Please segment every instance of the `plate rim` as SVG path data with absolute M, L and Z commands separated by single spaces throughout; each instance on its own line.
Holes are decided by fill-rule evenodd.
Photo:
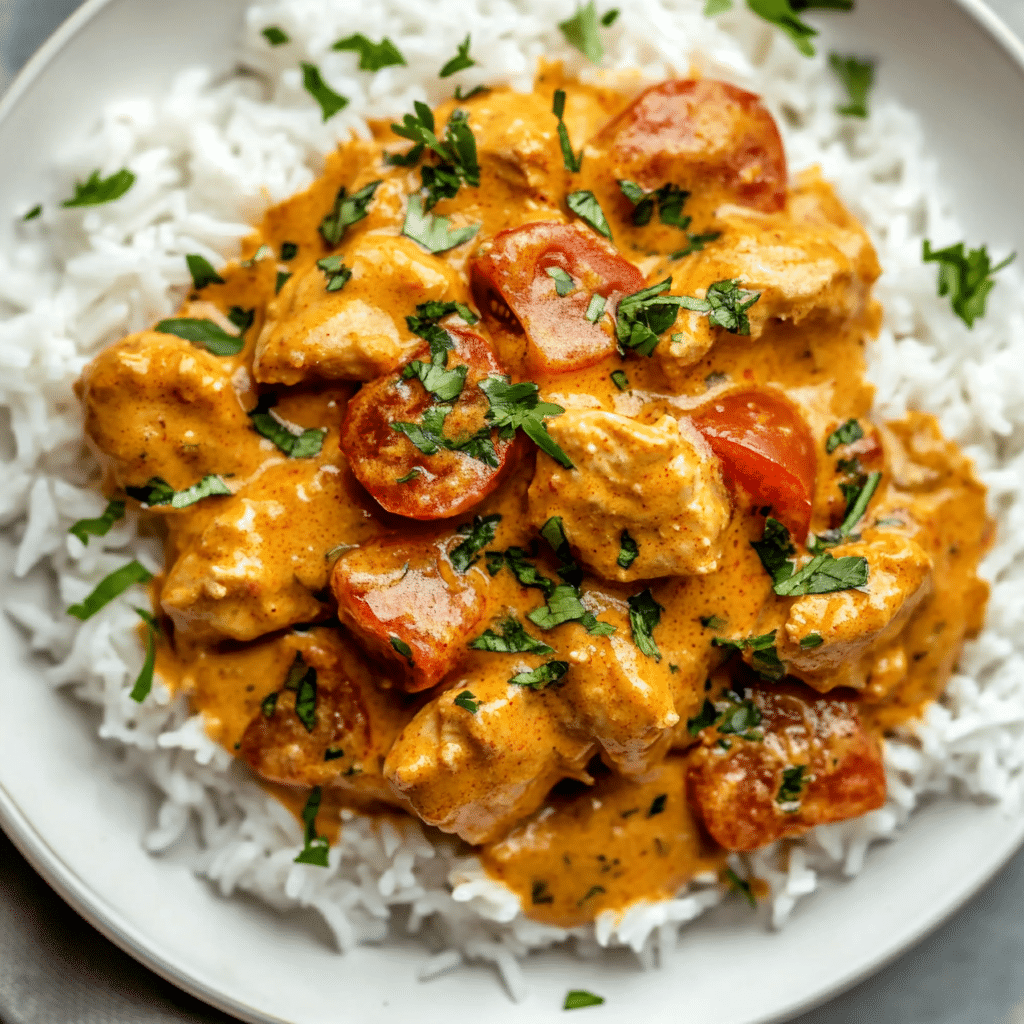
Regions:
M 0 828 L 37 874 L 82 918 L 135 961 L 168 982 L 218 1010 L 252 1024 L 290 1024 L 285 1019 L 252 1007 L 207 985 L 152 947 L 144 935 L 73 869 L 39 832 L 0 782 Z M 1024 846 L 1024 816 L 1008 831 L 1006 842 L 980 875 L 953 899 L 925 916 L 897 948 L 885 950 L 838 980 L 826 990 L 759 1019 L 759 1024 L 786 1021 L 839 997 L 912 949 L 971 902 Z M 120 0 L 86 0 L 48 38 L 17 73 L 0 99 L 0 125 L 12 115 L 24 96 L 62 50 L 105 9 Z M 1009 57 L 1024 80 L 1024 39 L 1019 38 L 984 0 L 951 0 L 952 5 L 963 10 Z M 945 797 L 923 803 L 954 803 Z M 999 813 L 998 805 L 991 804 L 992 813 Z

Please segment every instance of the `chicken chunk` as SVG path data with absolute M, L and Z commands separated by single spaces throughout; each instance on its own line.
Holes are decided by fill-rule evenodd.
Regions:
M 259 382 L 292 384 L 311 379 L 340 379 L 369 380 L 398 368 L 423 342 L 410 331 L 404 319 L 421 303 L 453 297 L 456 289 L 455 276 L 442 260 L 424 251 L 408 238 L 365 234 L 340 254 L 352 277 L 339 290 L 327 291 L 330 274 L 316 266 L 286 282 L 279 297 L 269 306 L 267 323 L 257 345 L 253 372 Z
M 878 531 L 872 539 L 831 549 L 835 557 L 858 556 L 868 559 L 868 581 L 864 588 L 801 596 L 791 603 L 784 626 L 779 635 L 778 652 L 791 674 L 824 693 L 838 686 L 862 688 L 871 672 L 872 657 L 865 662 L 865 656 L 882 647 L 899 634 L 932 588 L 932 563 L 927 553 L 914 541 L 900 534 Z
M 714 706 L 720 715 L 717 725 L 703 729 L 700 745 L 691 753 L 688 783 L 690 798 L 713 838 L 727 850 L 749 851 L 783 838 L 799 836 L 815 826 L 859 816 L 884 805 L 887 787 L 879 745 L 861 723 L 854 701 L 821 697 L 802 687 L 789 685 L 770 688 L 757 686 L 742 695 L 727 695 Z
M 570 731 L 565 708 L 555 689 L 535 690 L 509 683 L 507 669 L 498 663 L 490 670 L 463 675 L 443 694 L 421 710 L 396 741 L 385 762 L 385 775 L 422 820 L 471 843 L 485 842 L 498 837 L 514 823 L 537 808 L 555 783 L 566 777 L 591 782 L 585 766 L 595 750 L 595 743 Z
M 439 539 L 371 542 L 340 557 L 332 573 L 331 586 L 338 604 L 338 619 L 352 630 L 369 652 L 394 666 L 399 683 L 411 693 L 432 687 L 457 665 L 467 651 L 466 645 L 486 612 L 485 578 L 476 567 L 462 574 L 454 568 L 449 556 L 462 538 L 449 533 Z
M 689 421 L 666 416 L 650 427 L 620 415 L 601 411 L 570 411 L 548 422 L 549 432 L 574 463 L 575 469 L 565 469 L 550 459 L 540 458 L 529 493 L 530 520 L 539 527 L 550 517 L 560 516 L 577 557 L 602 577 L 625 582 L 662 576 L 715 572 L 721 554 L 720 539 L 730 519 L 731 509 L 718 461 Z M 638 552 L 630 564 L 620 556 L 628 535 Z
M 256 646 L 265 649 L 264 672 L 252 678 L 254 712 L 240 740 L 240 755 L 263 779 L 289 786 L 335 786 L 391 803 L 398 803 L 382 773 L 384 760 L 396 737 L 418 710 L 419 703 L 396 691 L 382 688 L 355 644 L 336 629 L 321 627 L 305 633 L 290 633 Z M 233 657 L 206 653 L 203 675 L 219 674 L 219 661 Z
M 239 378 L 234 362 L 214 355 L 174 335 L 149 331 L 131 336 L 103 350 L 84 370 L 76 389 L 84 407 L 86 434 L 117 486 L 141 486 L 158 476 L 177 491 L 191 486 L 207 475 L 248 476 L 263 459 L 259 437 L 251 428 L 243 400 L 248 399 L 248 376 L 243 370 Z
M 232 497 L 219 499 L 215 507 L 198 507 L 174 527 L 168 554 L 169 571 L 161 593 L 161 605 L 177 629 L 194 641 L 228 638 L 245 642 L 298 622 L 316 621 L 330 611 L 319 595 L 328 583 L 330 565 L 326 555 L 340 543 L 360 543 L 379 531 L 358 503 L 355 484 L 338 449 L 337 433 L 330 431 L 318 458 L 285 460 L 272 465 Z M 286 526 L 301 521 L 300 544 Z

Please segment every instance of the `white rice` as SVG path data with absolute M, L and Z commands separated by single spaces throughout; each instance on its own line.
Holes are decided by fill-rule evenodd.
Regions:
M 698 879 L 674 900 L 637 905 L 570 933 L 528 920 L 511 893 L 488 877 L 453 841 L 413 822 L 379 824 L 347 814 L 327 870 L 292 863 L 302 840 L 296 819 L 244 775 L 160 683 L 141 708 L 127 697 L 142 660 L 130 594 L 81 625 L 62 611 L 132 556 L 156 570 L 162 558 L 158 544 L 139 537 L 133 515 L 87 547 L 66 532 L 73 521 L 102 512 L 94 465 L 82 452 L 80 411 L 70 388 L 84 365 L 102 346 L 175 311 L 189 282 L 184 255 L 198 251 L 216 264 L 231 256 L 265 208 L 313 182 L 324 155 L 373 116 L 400 116 L 418 99 L 438 103 L 459 83 L 505 82 L 529 90 L 537 56 L 558 57 L 586 78 L 596 74 L 563 40 L 555 24 L 573 13 L 574 0 L 382 0 L 360 6 L 338 0 L 269 0 L 250 9 L 242 48 L 246 73 L 214 81 L 206 70 L 184 70 L 166 95 L 112 104 L 102 112 L 98 128 L 63 157 L 64 193 L 48 197 L 42 218 L 19 227 L 21 244 L 0 255 L 0 452 L 6 486 L 0 490 L 0 519 L 16 542 L 15 576 L 45 576 L 47 592 L 5 606 L 35 649 L 54 658 L 47 679 L 102 709 L 101 737 L 124 747 L 128 768 L 152 781 L 164 798 L 146 845 L 159 854 L 195 829 L 202 844 L 193 866 L 226 894 L 242 888 L 279 908 L 312 907 L 324 917 L 341 951 L 388 936 L 394 909 L 409 932 L 429 928 L 430 954 L 419 973 L 424 980 L 470 959 L 494 962 L 515 999 L 526 992 L 519 961 L 531 950 L 570 940 L 584 957 L 616 944 L 633 948 L 643 966 L 653 966 L 682 928 L 722 898 L 714 878 Z M 986 316 L 969 332 L 935 291 L 936 267 L 921 264 L 922 238 L 941 246 L 963 238 L 913 113 L 879 98 L 866 123 L 837 117 L 838 88 L 821 55 L 809 60 L 752 15 L 739 12 L 710 21 L 701 17 L 702 0 L 627 0 L 614 27 L 604 33 L 608 68 L 641 68 L 651 81 L 697 69 L 760 92 L 780 122 L 794 170 L 818 163 L 871 233 L 885 271 L 876 291 L 886 310 L 885 326 L 870 358 L 878 418 L 899 417 L 909 406 L 933 412 L 974 460 L 999 522 L 998 539 L 982 570 L 993 586 L 986 630 L 967 650 L 945 696 L 913 731 L 887 744 L 888 805 L 858 820 L 817 829 L 787 855 L 769 848 L 735 863 L 771 883 L 766 922 L 780 927 L 798 900 L 814 891 L 819 875 L 856 875 L 873 840 L 892 837 L 926 795 L 955 794 L 1021 807 L 1024 786 L 1024 591 L 1021 552 L 1024 541 L 1024 433 L 1013 425 L 1024 420 L 1024 290 L 1015 267 L 1001 273 Z M 59 209 L 74 180 L 126 166 L 138 174 L 137 184 L 117 203 L 80 212 Z M 372 74 L 358 72 L 355 54 L 330 52 L 332 41 L 358 31 L 395 40 L 409 64 Z M 300 83 L 299 61 L 312 60 L 350 105 L 326 124 Z M 477 65 L 456 79 L 440 81 L 435 74 L 469 31 Z M 269 24 L 283 27 L 293 42 L 272 50 L 259 33 Z

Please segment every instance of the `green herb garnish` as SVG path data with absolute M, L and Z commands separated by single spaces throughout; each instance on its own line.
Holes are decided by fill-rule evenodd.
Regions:
M 628 379 L 625 373 L 619 369 L 611 373 L 610 378 L 619 391 L 627 391 L 630 387 Z
M 471 43 L 471 37 L 468 33 L 465 40 L 458 45 L 456 55 L 447 62 L 441 69 L 439 73 L 439 78 L 446 78 L 460 71 L 465 70 L 475 65 L 476 61 L 469 57 L 469 51 Z
M 65 208 L 75 208 L 106 204 L 122 197 L 132 187 L 136 180 L 136 175 L 125 167 L 106 178 L 101 179 L 99 170 L 94 171 L 85 182 L 76 182 L 74 196 L 61 204 Z
M 744 897 L 751 907 L 756 910 L 757 904 L 757 900 L 753 894 L 750 882 L 741 878 L 730 868 L 726 868 L 724 874 L 731 889 L 738 894 Z
M 532 670 L 518 673 L 507 681 L 511 684 L 525 687 L 535 690 L 541 690 L 559 681 L 569 671 L 569 663 L 562 661 L 552 660 Z
M 275 47 L 286 44 L 290 42 L 290 38 L 279 26 L 268 26 L 262 30 L 262 34 L 271 46 Z
M 798 645 L 803 649 L 812 649 L 820 646 L 825 642 L 820 634 L 812 632 L 801 638 Z
M 36 219 L 41 216 L 43 209 L 42 204 L 37 204 L 25 213 L 22 217 L 22 222 L 28 222 Z
M 839 446 L 851 444 L 864 437 L 863 429 L 854 417 L 846 421 L 827 438 L 825 447 L 828 454 L 832 454 Z
M 403 226 L 402 234 L 416 242 L 432 253 L 444 252 L 463 244 L 473 238 L 479 230 L 480 224 L 470 225 L 452 230 L 449 217 L 437 216 L 425 212 L 422 198 L 418 195 L 411 195 L 408 201 L 406 217 Z
M 349 99 L 332 90 L 324 80 L 318 67 L 310 62 L 301 62 L 304 89 L 317 101 L 321 109 L 324 123 L 348 105 Z
M 639 548 L 637 543 L 630 535 L 627 530 L 623 530 L 620 540 L 620 549 L 616 564 L 623 569 L 628 569 L 633 563 L 639 555 Z
M 566 203 L 570 209 L 596 231 L 610 240 L 612 239 L 611 229 L 596 197 L 591 190 L 580 190 L 567 194 Z
M 797 765 L 783 770 L 783 778 L 775 801 L 788 812 L 793 813 L 799 809 L 799 801 L 807 785 L 812 780 L 806 775 L 807 765 Z
M 555 283 L 556 292 L 559 297 L 565 297 L 575 290 L 576 284 L 573 278 L 563 269 L 559 267 L 550 267 L 546 269 L 546 273 Z
M 228 496 L 233 494 L 222 478 L 215 474 L 209 474 L 190 487 L 180 491 L 176 491 L 160 477 L 153 477 L 142 487 L 125 487 L 129 496 L 150 507 L 169 506 L 176 509 L 183 509 L 204 499 L 216 496 Z
M 124 517 L 125 503 L 119 500 L 111 500 L 100 517 L 80 520 L 76 522 L 70 527 L 68 532 L 78 538 L 83 544 L 88 545 L 90 536 L 102 537 L 106 535 L 117 521 Z
M 578 7 L 573 16 L 557 25 L 568 43 L 580 51 L 594 64 L 600 64 L 604 55 L 604 51 L 599 32 L 600 21 L 598 17 L 594 0 L 590 0 L 586 5 Z
M 136 559 L 106 576 L 83 601 L 68 608 L 67 613 L 81 620 L 85 621 L 133 585 L 149 583 L 152 579 L 152 574 Z
M 555 649 L 529 634 L 518 620 L 513 616 L 509 616 L 498 625 L 499 632 L 489 629 L 469 643 L 470 649 L 495 653 L 532 653 L 540 655 L 555 654 Z
M 378 180 L 368 184 L 349 196 L 346 188 L 342 185 L 337 194 L 331 212 L 320 222 L 319 231 L 324 240 L 330 245 L 334 246 L 340 243 L 347 227 L 367 217 L 369 205 L 382 181 Z
M 279 693 L 275 691 L 269 694 L 261 701 L 260 706 L 261 714 L 266 718 L 272 718 L 276 710 Z
M 708 287 L 705 299 L 699 299 L 689 296 L 681 296 L 680 306 L 691 311 L 707 314 L 710 325 L 721 327 L 730 333 L 749 337 L 750 326 L 746 311 L 760 299 L 762 293 L 741 289 L 735 280 L 724 280 L 712 284 Z
M 482 517 L 476 515 L 472 523 L 466 523 L 459 527 L 457 533 L 465 539 L 450 552 L 449 559 L 454 569 L 460 573 L 465 573 L 477 559 L 481 551 L 494 541 L 498 525 L 502 518 L 500 514 L 494 514 Z
M 553 104 L 553 112 L 558 120 L 558 133 L 563 159 L 564 168 L 571 173 L 578 173 L 581 168 L 583 156 L 583 149 L 576 154 L 572 147 L 567 128 L 563 119 L 566 95 L 563 89 L 555 90 Z
M 651 357 L 658 343 L 659 337 L 675 323 L 681 303 L 680 297 L 665 294 L 671 287 L 672 279 L 668 278 L 621 299 L 618 305 L 615 325 L 617 339 L 621 350 L 631 349 L 641 355 Z
M 646 817 L 651 818 L 664 812 L 665 807 L 667 800 L 667 794 L 658 794 L 653 800 L 647 813 Z
M 550 403 L 540 401 L 538 384 L 526 381 L 511 384 L 506 376 L 492 374 L 478 384 L 487 397 L 490 406 L 486 416 L 488 422 L 499 430 L 499 437 L 503 440 L 511 440 L 517 429 L 521 429 L 543 452 L 567 469 L 574 468 L 573 463 L 548 432 L 544 420 L 549 417 L 561 415 L 565 411 L 563 407 Z
M 409 645 L 396 636 L 391 636 L 389 639 L 392 647 L 396 652 L 406 659 L 410 667 L 415 667 L 415 665 L 412 651 Z
M 318 260 L 316 265 L 327 277 L 326 291 L 330 293 L 342 290 L 352 276 L 352 270 L 345 265 L 340 255 L 335 255 Z
M 273 395 L 266 395 L 249 415 L 254 429 L 262 436 L 270 440 L 284 453 L 291 458 L 311 458 L 320 454 L 327 430 L 322 428 L 311 428 L 295 433 L 273 415 L 270 411 L 276 400 Z
M 702 708 L 698 715 L 687 720 L 687 729 L 690 736 L 695 738 L 704 729 L 713 726 L 719 717 L 719 713 L 710 699 L 705 698 Z
M 677 227 L 685 231 L 691 223 L 691 218 L 681 213 L 690 193 L 673 184 L 669 183 L 656 190 L 648 192 L 635 182 L 619 179 L 618 183 L 622 194 L 634 205 L 633 224 L 641 227 L 649 224 L 656 208 L 659 213 L 659 219 L 664 224 Z
M 628 599 L 629 618 L 634 642 L 642 653 L 660 663 L 661 654 L 652 634 L 659 623 L 663 607 L 656 602 L 649 588 L 644 591 Z
M 224 280 L 207 260 L 201 254 L 188 254 L 185 259 L 193 281 L 193 288 L 198 291 L 211 284 L 223 284 Z
M 172 318 L 159 321 L 153 329 L 157 332 L 176 336 L 195 344 L 201 345 L 216 356 L 228 356 L 237 355 L 243 349 L 245 341 L 243 334 L 230 335 L 210 319 L 182 318 Z
M 833 52 L 829 58 L 830 67 L 846 89 L 849 103 L 838 105 L 836 109 L 841 115 L 864 118 L 868 118 L 868 97 L 874 82 L 875 65 L 873 61 L 861 60 L 854 56 L 842 56 Z
M 939 250 L 933 250 L 927 238 L 923 244 L 923 262 L 939 262 L 938 293 L 940 297 L 950 295 L 953 310 L 969 328 L 973 328 L 974 322 L 985 314 L 987 298 L 995 284 L 993 275 L 1014 261 L 1017 253 L 1013 253 L 993 268 L 986 246 L 965 252 L 965 244 L 961 243 Z
M 322 797 L 321 787 L 315 786 L 311 791 L 302 812 L 302 817 L 305 827 L 304 848 L 295 859 L 295 863 L 308 864 L 325 868 L 329 866 L 329 843 L 326 838 L 318 835 L 315 823 L 320 806 Z
M 563 1010 L 570 1010 L 600 1005 L 605 1002 L 604 998 L 600 996 L 585 990 L 569 990 L 566 995 L 563 1006 Z
M 476 714 L 479 708 L 479 702 L 470 690 L 464 690 L 453 699 L 453 703 L 472 714 Z
M 146 625 L 147 629 L 147 651 L 144 663 L 129 695 L 132 700 L 141 704 L 151 692 L 154 676 L 156 653 L 156 638 L 160 628 L 158 622 L 150 612 L 140 608 L 135 608 L 137 613 Z
M 407 62 L 392 41 L 385 36 L 378 44 L 373 42 L 360 32 L 336 41 L 331 48 L 336 51 L 351 51 L 359 54 L 359 70 L 376 71 L 389 66 L 405 66 Z

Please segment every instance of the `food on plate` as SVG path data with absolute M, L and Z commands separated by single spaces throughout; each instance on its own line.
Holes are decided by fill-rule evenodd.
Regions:
M 543 65 L 528 95 L 497 87 L 415 112 L 342 145 L 311 188 L 269 210 L 238 263 L 199 281 L 178 314 L 108 347 L 84 368 L 77 390 L 110 500 L 134 504 L 166 537 L 166 568 L 153 584 L 160 638 L 150 624 L 158 676 L 202 713 L 209 735 L 305 811 L 305 864 L 327 864 L 327 811 L 402 812 L 461 840 L 536 920 L 569 928 L 642 900 L 669 899 L 693 877 L 728 873 L 727 858 L 884 805 L 883 736 L 917 717 L 943 690 L 964 642 L 981 628 L 988 590 L 976 571 L 994 533 L 972 465 L 926 413 L 875 421 L 863 354 L 881 326 L 872 286 L 881 271 L 870 239 L 816 169 L 790 176 L 778 127 L 757 95 L 711 78 L 664 81 L 635 95 L 566 78 L 557 64 Z

